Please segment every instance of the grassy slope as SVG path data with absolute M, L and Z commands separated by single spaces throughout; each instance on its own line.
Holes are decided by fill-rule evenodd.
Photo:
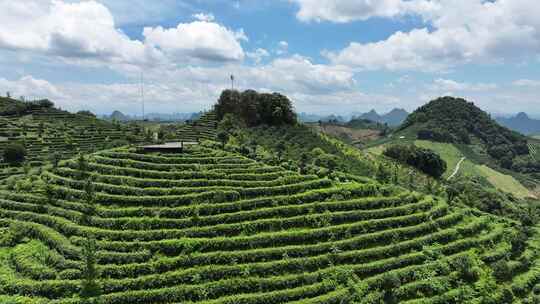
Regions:
M 530 191 L 526 188 L 513 177 L 499 172 L 485 165 L 475 165 L 475 169 L 487 179 L 493 186 L 504 191 L 514 194 L 516 197 L 523 198 L 531 196 Z
M 448 178 L 454 171 L 457 164 L 462 157 L 468 157 L 461 165 L 458 175 L 465 176 L 474 176 L 484 178 L 492 185 L 496 188 L 513 194 L 518 197 L 523 198 L 531 195 L 530 191 L 526 188 L 517 180 L 513 176 L 496 171 L 483 164 L 478 164 L 469 158 L 471 153 L 477 154 L 471 149 L 465 153 L 452 144 L 444 143 L 440 143 L 422 140 L 415 140 L 414 144 L 421 147 L 433 150 L 439 154 L 447 162 L 448 168 L 442 178 Z M 406 138 L 404 139 L 394 138 L 394 140 L 385 144 L 369 148 L 368 151 L 372 153 L 381 154 L 387 145 L 399 142 L 404 143 L 412 143 Z

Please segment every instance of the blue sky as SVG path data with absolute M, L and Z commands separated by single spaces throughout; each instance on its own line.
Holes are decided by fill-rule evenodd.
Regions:
M 0 91 L 28 98 L 50 98 L 59 106 L 72 111 L 86 109 L 102 114 L 117 109 L 130 114 L 140 114 L 140 74 L 144 73 L 146 108 L 154 112 L 191 112 L 210 108 L 222 90 L 230 86 L 228 75 L 235 74 L 238 88 L 282 92 L 292 99 L 298 111 L 325 114 L 347 114 L 375 109 L 383 113 L 395 107 L 411 110 L 441 95 L 453 95 L 467 98 L 493 114 L 509 114 L 525 111 L 540 118 L 540 13 L 535 0 L 379 0 L 208 0 L 184 1 L 104 0 L 86 1 L 64 0 L 39 0 L 17 1 L 0 0 Z

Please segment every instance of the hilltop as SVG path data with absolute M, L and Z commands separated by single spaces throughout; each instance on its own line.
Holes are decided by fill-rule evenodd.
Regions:
M 540 172 L 539 159 L 537 153 L 540 149 L 540 142 L 534 140 L 500 125 L 485 112 L 472 103 L 460 98 L 446 97 L 441 97 L 430 102 L 414 111 L 401 126 L 384 137 L 366 144 L 366 151 L 380 155 L 392 145 L 414 145 L 420 148 L 432 150 L 441 156 L 447 164 L 447 169 L 442 178 L 458 181 L 462 180 L 500 191 L 511 193 L 517 197 L 534 197 L 538 195 L 537 188 L 540 182 L 536 172 Z
M 506 168 L 511 168 L 513 161 L 516 157 L 529 154 L 529 150 L 525 136 L 501 126 L 486 113 L 472 103 L 460 98 L 444 97 L 432 101 L 413 112 L 400 127 L 399 132 L 415 134 L 418 139 L 457 144 L 469 145 L 475 143 L 482 145 L 489 156 L 498 161 L 500 165 Z

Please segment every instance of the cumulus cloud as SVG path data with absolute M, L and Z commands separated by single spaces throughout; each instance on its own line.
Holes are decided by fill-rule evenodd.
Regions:
M 431 88 L 436 91 L 460 92 L 467 91 L 484 91 L 493 90 L 497 88 L 497 84 L 487 83 L 472 83 L 460 82 L 448 79 L 439 78 L 434 80 L 434 82 Z
M 225 66 L 189 66 L 151 70 L 145 71 L 145 98 L 148 107 L 160 111 L 196 111 L 209 108 L 217 99 L 220 92 L 230 86 L 228 76 L 231 72 L 236 76 L 238 89 L 254 89 L 267 92 L 279 91 L 291 97 L 300 110 L 309 111 L 327 109 L 337 109 L 347 103 L 356 103 L 369 100 L 369 95 L 361 93 L 354 78 L 354 73 L 344 67 L 315 64 L 310 59 L 297 55 L 272 60 L 264 64 L 253 66 L 232 63 Z M 89 109 L 99 113 L 108 113 L 117 108 L 128 113 L 137 114 L 140 107 L 139 85 L 137 80 L 109 84 L 77 83 L 52 83 L 26 76 L 15 81 L 0 79 L 0 92 L 11 91 L 13 96 L 21 95 L 51 98 L 55 103 L 63 108 L 71 110 Z M 375 103 L 376 98 L 370 99 Z
M 215 20 L 215 16 L 212 14 L 198 13 L 191 16 L 197 20 L 202 21 L 211 22 Z
M 145 59 L 145 47 L 140 41 L 132 40 L 114 27 L 114 19 L 106 7 L 96 2 L 92 1 L 77 3 L 67 3 L 60 1 L 1 1 L 0 6 L 0 17 L 2 21 L 2 27 L 0 27 L 0 47 L 17 50 L 25 50 L 41 52 L 51 55 L 68 58 L 84 58 L 118 62 L 133 62 Z
M 421 17 L 430 27 L 414 29 L 408 32 L 396 32 L 386 39 L 377 42 L 367 43 L 353 42 L 341 51 L 324 53 L 333 63 L 344 64 L 363 69 L 387 69 L 392 70 L 405 69 L 426 70 L 430 71 L 443 69 L 460 64 L 472 62 L 504 62 L 535 56 L 540 50 L 540 20 L 536 17 L 540 12 L 540 8 L 534 0 L 499 0 L 495 1 L 467 0 L 446 1 L 439 0 L 407 1 L 405 7 L 401 9 L 401 14 L 414 14 Z
M 300 9 L 297 14 L 298 19 L 305 22 L 312 21 L 320 22 L 327 21 L 342 23 L 358 20 L 365 20 L 374 17 L 393 17 L 402 13 L 412 4 L 401 0 L 379 0 L 375 1 L 371 0 L 290 0 L 297 3 Z
M 116 27 L 115 20 L 106 6 L 95 1 L 87 1 L 71 3 L 60 0 L 31 0 L 29 1 L 0 1 L 0 18 L 2 22 L 0 29 L 0 48 L 38 53 L 76 62 L 90 62 L 110 64 L 133 65 L 168 63 L 167 59 L 179 60 L 183 63 L 192 59 L 218 62 L 244 59 L 244 53 L 239 41 L 248 39 L 242 30 L 234 31 L 214 22 L 212 15 L 197 14 L 196 17 L 205 21 L 197 21 L 190 23 L 180 23 L 176 28 L 148 27 L 143 30 L 144 42 L 129 37 Z
M 244 51 L 238 40 L 247 40 L 247 38 L 242 30 L 234 32 L 219 24 L 205 21 L 196 21 L 191 23 L 181 23 L 175 28 L 164 29 L 160 26 L 153 28 L 144 28 L 143 33 L 145 40 L 145 44 L 159 49 L 168 54 L 180 59 L 193 58 L 210 61 L 241 61 L 244 57 Z
M 255 51 L 246 53 L 246 56 L 253 60 L 256 64 L 259 64 L 265 57 L 269 57 L 270 55 L 270 53 L 265 49 L 261 48 L 257 48 Z
M 288 49 L 289 45 L 287 41 L 280 41 L 278 44 L 278 49 L 276 50 L 276 54 L 279 55 L 283 55 L 287 53 L 288 53 Z
M 50 99 L 65 99 L 69 96 L 52 84 L 45 80 L 35 78 L 30 75 L 27 75 L 15 80 L 9 80 L 4 78 L 0 78 L 0 91 L 5 92 L 9 92 L 12 96 L 17 97 L 22 96 L 29 100 L 49 98 Z

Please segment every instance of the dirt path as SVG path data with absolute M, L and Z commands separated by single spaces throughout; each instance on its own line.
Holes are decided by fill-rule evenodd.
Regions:
M 454 171 L 447 179 L 448 180 L 452 179 L 459 171 L 460 168 L 462 163 L 466 158 L 464 157 L 463 156 L 457 164 Z

